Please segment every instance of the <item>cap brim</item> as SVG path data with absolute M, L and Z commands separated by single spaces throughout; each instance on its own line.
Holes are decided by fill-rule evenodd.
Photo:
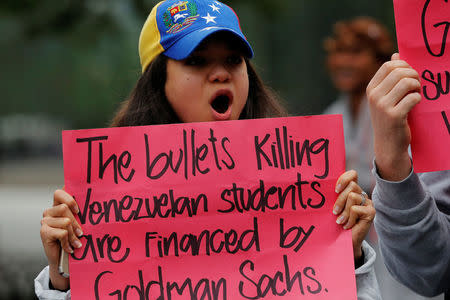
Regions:
M 166 56 L 175 60 L 182 60 L 187 58 L 200 44 L 203 40 L 214 33 L 221 31 L 231 32 L 235 36 L 241 41 L 244 47 L 245 53 L 248 58 L 252 58 L 254 54 L 252 49 L 250 45 L 243 35 L 229 28 L 211 26 L 203 29 L 194 31 L 184 36 L 163 52 Z

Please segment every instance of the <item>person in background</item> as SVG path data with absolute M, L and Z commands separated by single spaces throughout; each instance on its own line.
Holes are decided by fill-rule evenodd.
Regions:
M 340 94 L 338 99 L 325 110 L 323 114 L 342 114 L 343 118 L 346 152 L 346 168 L 356 170 L 359 176 L 358 182 L 362 189 L 370 195 L 375 183 L 372 173 L 373 147 L 373 139 L 369 108 L 365 92 L 367 85 L 375 73 L 383 63 L 389 60 L 393 52 L 393 41 L 387 29 L 374 19 L 367 17 L 357 17 L 351 20 L 337 22 L 334 26 L 333 35 L 327 38 L 324 43 L 324 47 L 327 53 L 326 64 L 328 72 L 335 87 Z

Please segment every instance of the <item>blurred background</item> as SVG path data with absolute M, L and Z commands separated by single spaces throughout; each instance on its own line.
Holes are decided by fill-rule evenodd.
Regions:
M 40 220 L 44 209 L 52 205 L 53 190 L 64 185 L 61 146 L 61 130 L 106 127 L 120 101 L 127 96 L 140 74 L 140 68 L 137 47 L 140 29 L 148 14 L 157 1 L 143 0 L 1 0 L 0 5 L 0 203 L 2 216 L 0 220 L 0 299 L 34 299 L 33 279 L 46 264 L 39 236 Z M 240 17 L 242 27 L 255 50 L 254 63 L 267 84 L 273 88 L 284 99 L 292 115 L 319 114 L 337 97 L 326 71 L 324 60 L 323 39 L 330 34 L 335 21 L 361 15 L 374 17 L 386 25 L 394 36 L 394 18 L 392 0 L 339 0 L 257 0 L 223 1 L 231 5 Z M 377 267 L 377 273 L 384 299 L 424 299 L 396 283 L 387 273 L 379 256 Z M 371 239 L 376 247 L 376 237 Z

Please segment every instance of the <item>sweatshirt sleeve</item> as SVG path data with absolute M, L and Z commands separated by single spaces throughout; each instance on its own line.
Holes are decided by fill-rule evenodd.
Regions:
M 366 241 L 363 241 L 362 248 L 364 255 L 364 264 L 355 270 L 357 291 L 357 300 L 381 300 L 381 294 L 375 273 L 374 265 L 376 258 L 376 254 L 375 252 Z
M 57 290 L 51 290 L 49 287 L 49 268 L 47 265 L 34 280 L 35 292 L 36 295 L 39 300 L 71 300 L 70 289 L 68 292 L 64 292 Z
M 449 176 L 442 176 L 440 186 L 447 189 L 430 189 L 436 185 L 427 184 L 412 171 L 410 175 L 402 181 L 398 182 L 385 181 L 377 174 L 375 166 L 374 173 L 376 180 L 376 186 L 373 193 L 374 204 L 377 211 L 375 219 L 375 227 L 379 236 L 379 243 L 382 255 L 387 268 L 393 277 L 417 293 L 429 297 L 439 295 L 449 289 L 450 275 L 450 216 L 439 210 L 436 201 L 436 197 L 449 197 L 450 181 Z M 442 184 L 443 179 L 447 184 Z

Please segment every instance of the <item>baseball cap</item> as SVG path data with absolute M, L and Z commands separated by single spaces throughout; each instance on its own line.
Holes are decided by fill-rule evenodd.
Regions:
M 140 60 L 143 73 L 148 66 L 158 55 L 162 53 L 168 57 L 177 60 L 181 60 L 187 58 L 204 39 L 214 33 L 220 31 L 226 31 L 232 33 L 241 40 L 244 46 L 244 50 L 249 58 L 253 58 L 253 50 L 241 30 L 239 20 L 232 8 L 218 1 L 206 0 L 167 0 L 159 3 L 154 7 L 143 26 L 140 36 L 139 43 L 139 50 Z

